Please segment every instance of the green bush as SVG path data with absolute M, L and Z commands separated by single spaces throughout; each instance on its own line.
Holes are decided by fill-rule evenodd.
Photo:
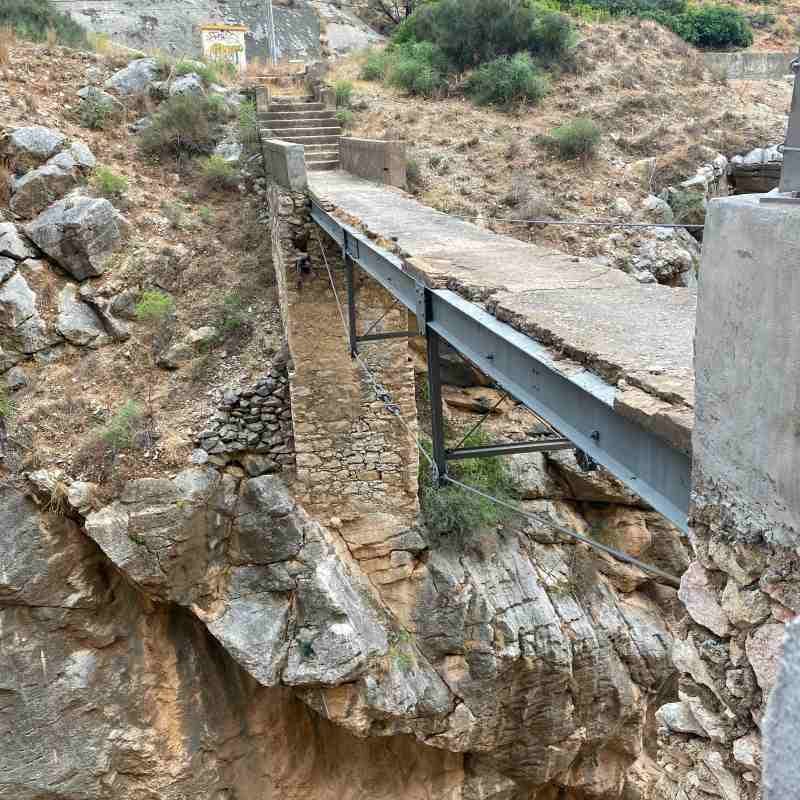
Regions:
M 386 77 L 389 67 L 390 59 L 390 55 L 386 50 L 373 48 L 367 51 L 366 57 L 361 69 L 360 76 L 362 80 L 375 81 L 383 81 Z
M 652 18 L 669 28 L 683 39 L 699 48 L 712 49 L 745 48 L 753 43 L 753 33 L 752 28 L 746 16 L 735 7 L 720 5 L 702 5 L 687 8 L 684 12 L 676 15 L 668 15 L 661 13 L 652 14 Z
M 431 42 L 410 42 L 397 47 L 394 52 L 388 78 L 391 84 L 406 91 L 410 94 L 430 97 L 447 87 L 447 64 L 442 52 Z
M 601 131 L 591 119 L 579 117 L 570 122 L 556 128 L 552 131 L 550 140 L 560 158 L 564 160 L 570 160 L 580 158 L 589 158 L 595 155 L 598 146 L 601 138 Z
M 255 102 L 248 101 L 242 103 L 239 108 L 238 117 L 238 135 L 239 141 L 247 152 L 253 152 L 257 151 L 260 145 L 257 108 Z
M 140 147 L 145 153 L 158 157 L 172 156 L 179 158 L 185 156 L 204 155 L 210 153 L 221 135 L 220 123 L 224 120 L 224 111 L 217 102 L 204 96 L 188 94 L 172 97 L 164 103 L 153 117 L 151 125 L 140 133 Z
M 233 164 L 229 163 L 221 156 L 212 156 L 200 159 L 198 163 L 199 170 L 206 188 L 211 191 L 216 190 L 228 191 L 237 188 L 240 174 Z
M 160 322 L 174 315 L 175 307 L 173 298 L 168 294 L 159 290 L 148 290 L 143 292 L 138 302 L 135 307 L 135 314 L 137 319 L 142 322 Z
M 118 175 L 108 168 L 104 166 L 98 166 L 93 175 L 91 183 L 94 190 L 98 195 L 113 201 L 122 199 L 126 193 L 129 187 L 129 183 L 126 177 Z
M 418 162 L 412 158 L 408 158 L 406 161 L 406 179 L 409 190 L 413 191 L 420 186 L 422 179 L 421 170 Z
M 482 527 L 495 524 L 509 517 L 513 512 L 452 484 L 439 487 L 433 485 L 428 460 L 420 459 L 419 483 L 420 487 L 420 501 L 423 518 L 429 531 L 436 534 L 464 534 Z M 507 501 L 514 498 L 513 484 L 500 458 L 482 458 L 450 462 L 449 471 L 452 477 L 478 490 Z M 488 443 L 486 437 L 478 432 L 467 438 L 463 446 L 472 447 Z M 425 447 L 430 453 L 430 444 Z
M 117 114 L 117 110 L 112 102 L 97 94 L 90 94 L 81 100 L 78 110 L 78 116 L 81 125 L 86 128 L 96 130 L 102 130 L 107 128 L 112 120 Z
M 60 11 L 48 0 L 1 0 L 0 5 L 0 27 L 9 26 L 21 37 L 37 41 L 46 41 L 49 31 L 54 31 L 59 42 L 65 45 L 76 48 L 89 48 L 85 30 L 68 14 Z
M 354 88 L 352 82 L 344 80 L 339 80 L 334 85 L 336 101 L 336 106 L 340 108 L 347 108 L 351 105 L 352 95 Z
M 223 300 L 223 304 L 219 320 L 219 326 L 223 335 L 227 335 L 238 331 L 248 324 L 248 320 L 245 301 L 239 292 L 234 291 L 226 295 Z
M 216 65 L 209 64 L 202 62 L 184 59 L 175 63 L 173 67 L 173 71 L 176 76 L 181 76 L 194 73 L 200 77 L 206 85 L 219 83 L 219 77 Z
M 574 40 L 574 32 L 569 19 L 530 0 L 439 0 L 439 2 L 421 5 L 398 29 L 393 39 L 399 46 L 414 41 L 425 41 L 435 44 L 443 54 L 451 70 L 459 72 L 503 56 L 525 51 L 544 62 L 551 63 L 563 60 L 571 50 Z
M 143 415 L 143 411 L 140 405 L 133 400 L 129 400 L 114 416 L 103 431 L 102 437 L 106 444 L 115 450 L 128 449 L 132 444 L 135 433 L 141 428 Z
M 667 191 L 666 196 L 662 193 L 662 198 L 666 199 L 673 211 L 675 222 L 689 225 L 696 224 L 701 225 L 705 224 L 706 208 L 704 193 L 675 189 Z
M 169 221 L 171 228 L 179 231 L 185 227 L 186 219 L 186 215 L 185 208 L 178 202 L 171 202 L 166 200 L 161 202 L 160 206 L 160 210 L 163 216 Z
M 469 78 L 466 85 L 466 93 L 479 105 L 494 105 L 506 107 L 523 102 L 536 103 L 547 93 L 549 85 L 547 79 L 535 66 L 529 53 L 519 53 L 511 58 L 503 56 L 479 67 Z
M 345 131 L 353 125 L 354 115 L 351 110 L 342 108 L 336 112 L 336 119 Z

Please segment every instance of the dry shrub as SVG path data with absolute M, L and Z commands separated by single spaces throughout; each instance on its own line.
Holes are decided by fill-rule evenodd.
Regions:
M 10 25 L 0 26 L 0 65 L 5 65 L 10 63 L 11 57 L 11 47 L 15 44 L 16 38 L 14 30 Z
M 5 164 L 0 163 L 0 205 L 7 206 L 10 200 L 11 190 L 11 185 L 12 173 Z
M 511 188 L 503 200 L 504 204 L 513 209 L 513 213 L 509 214 L 510 218 L 527 220 L 543 218 L 549 216 L 552 211 L 552 206 L 546 195 L 537 191 L 535 183 L 530 177 L 523 175 L 514 175 L 512 179 Z

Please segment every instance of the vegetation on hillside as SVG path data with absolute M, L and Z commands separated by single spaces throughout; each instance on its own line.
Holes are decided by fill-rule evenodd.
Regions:
M 171 97 L 162 104 L 152 118 L 152 124 L 143 131 L 140 137 L 140 147 L 145 153 L 158 157 L 174 157 L 178 159 L 209 154 L 220 137 L 220 126 L 225 117 L 225 110 L 220 105 L 218 96 L 186 94 Z
M 361 76 L 369 80 L 383 80 L 410 93 L 429 97 L 445 91 L 469 70 L 477 70 L 464 85 L 465 91 L 479 103 L 507 106 L 519 101 L 536 102 L 548 90 L 545 70 L 556 65 L 569 66 L 575 35 L 567 17 L 530 0 L 439 0 L 421 5 L 396 30 L 387 51 L 369 54 Z
M 470 531 L 499 523 L 510 516 L 510 511 L 484 498 L 452 484 L 441 487 L 434 486 L 430 467 L 426 459 L 421 459 L 419 471 L 420 501 L 423 518 L 429 531 L 434 534 L 449 534 L 462 535 Z M 501 458 L 482 458 L 457 461 L 450 463 L 449 473 L 454 479 L 485 493 L 506 501 L 515 499 L 514 484 Z M 480 430 L 466 438 L 462 446 L 473 447 L 488 444 L 488 438 Z M 431 453 L 431 447 L 428 441 L 425 448 Z
M 523 103 L 536 104 L 547 92 L 549 84 L 547 72 L 575 71 L 574 45 L 576 38 L 573 24 L 563 10 L 583 16 L 592 11 L 608 16 L 632 15 L 655 20 L 697 47 L 721 49 L 752 44 L 752 29 L 746 16 L 734 7 L 719 5 L 688 5 L 687 0 L 540 0 L 429 0 L 419 4 L 395 29 L 386 50 L 373 50 L 366 56 L 361 73 L 361 79 L 386 82 L 413 95 L 429 97 L 462 91 L 480 105 L 495 105 L 506 108 Z
M 0 5 L 0 27 L 10 26 L 20 37 L 42 42 L 51 36 L 64 45 L 79 48 L 89 47 L 85 30 L 69 15 L 58 10 L 50 0 L 1 0 Z

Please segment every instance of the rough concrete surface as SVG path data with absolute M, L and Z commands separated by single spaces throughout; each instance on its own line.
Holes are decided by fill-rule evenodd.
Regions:
M 201 40 L 199 26 L 206 22 L 219 21 L 246 25 L 250 31 L 245 38 L 247 59 L 266 59 L 268 52 L 264 33 L 265 7 L 263 0 L 237 0 L 231 3 L 224 0 L 139 0 L 134 4 L 120 0 L 98 4 L 89 0 L 64 0 L 61 9 L 68 12 L 88 30 L 105 33 L 132 47 L 146 49 L 157 48 L 176 55 L 201 55 Z M 274 12 L 277 43 L 280 57 L 314 59 L 320 56 L 320 13 L 326 21 L 329 45 L 336 53 L 364 47 L 381 38 L 346 8 L 337 8 L 331 3 L 319 3 L 319 10 L 308 0 L 297 0 L 289 4 L 274 3 Z
M 694 445 L 704 484 L 734 504 L 730 513 L 741 518 L 731 528 L 750 535 L 762 532 L 769 541 L 787 546 L 796 545 L 800 536 L 800 448 L 796 447 L 800 429 L 800 359 L 800 283 L 797 279 L 797 266 L 800 255 L 800 207 L 788 205 L 762 204 L 753 195 L 727 198 L 710 203 L 705 258 L 700 276 L 701 313 L 698 318 L 697 345 L 697 416 Z

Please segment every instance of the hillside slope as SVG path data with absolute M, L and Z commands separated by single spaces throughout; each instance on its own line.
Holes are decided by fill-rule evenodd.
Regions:
M 354 56 L 336 65 L 335 79 L 353 81 L 356 88 L 352 136 L 405 139 L 409 156 L 419 167 L 421 178 L 416 192 L 421 200 L 444 211 L 471 218 L 519 238 L 555 245 L 576 255 L 631 259 L 653 233 L 555 226 L 509 225 L 500 220 L 550 217 L 559 220 L 614 217 L 627 221 L 648 219 L 641 206 L 646 197 L 693 176 L 698 168 L 722 154 L 727 158 L 755 147 L 783 141 L 792 86 L 786 81 L 725 83 L 716 80 L 705 67 L 699 53 L 669 32 L 653 23 L 630 19 L 604 24 L 580 24 L 577 74 L 561 74 L 541 104 L 509 113 L 479 107 L 459 97 L 430 100 L 409 97 L 392 87 L 359 80 L 360 59 Z M 597 157 L 591 160 L 559 161 L 538 137 L 577 117 L 590 117 L 604 133 Z

